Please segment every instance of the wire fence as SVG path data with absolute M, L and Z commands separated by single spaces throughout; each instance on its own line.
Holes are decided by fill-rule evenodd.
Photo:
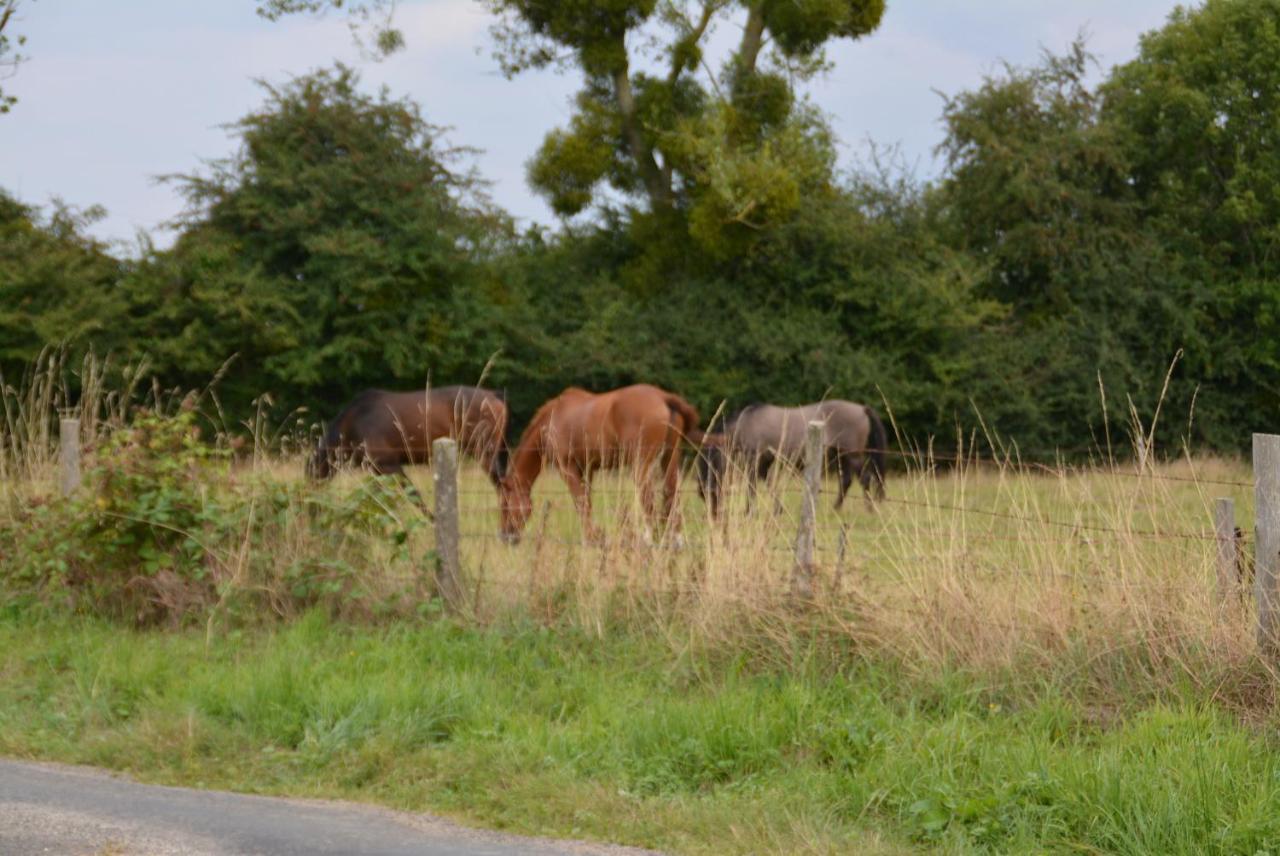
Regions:
M 956 558 L 956 550 L 972 543 L 1062 549 L 1074 546 L 1096 549 L 1142 541 L 1159 541 L 1202 556 L 1221 539 L 1211 528 L 1195 531 L 1175 527 L 1118 525 L 1084 519 L 1060 519 L 1044 513 L 1021 513 L 998 508 L 944 502 L 931 498 L 920 499 L 888 496 L 881 502 L 921 513 L 884 524 L 872 515 L 855 523 L 841 521 L 835 526 L 820 526 L 812 550 L 842 564 L 853 555 L 882 554 L 882 558 L 895 563 Z M 495 524 L 501 518 L 497 490 L 472 488 L 457 491 L 466 502 L 465 522 L 459 534 L 462 540 L 504 541 Z M 540 499 L 541 522 L 528 537 L 570 549 L 608 548 L 626 538 L 617 534 L 611 539 L 590 540 L 581 529 L 576 536 L 547 531 L 547 517 L 555 511 L 575 520 L 582 510 L 571 498 Z M 769 516 L 767 503 L 760 503 L 756 516 L 734 517 L 733 524 L 772 528 L 772 537 L 748 539 L 750 548 L 774 554 L 795 554 L 794 535 L 785 530 L 789 520 L 776 512 Z M 635 486 L 619 483 L 590 487 L 597 499 L 623 499 L 622 508 L 595 506 L 596 515 L 603 511 L 613 525 L 630 525 L 643 515 Z M 730 535 L 715 537 L 704 527 L 700 539 L 685 546 L 733 546 Z M 773 483 L 767 487 L 774 500 L 804 492 L 802 485 Z M 1235 480 L 1198 480 L 1173 477 L 1170 481 L 1249 486 L 1253 483 Z M 922 541 L 947 544 L 947 550 L 925 551 L 918 549 Z M 1236 531 L 1235 549 L 1243 549 L 1252 536 Z M 998 522 L 1010 524 L 1012 531 L 993 529 Z M 1115 508 L 1093 509 L 1094 513 L 1116 514 Z M 974 526 L 969 518 L 983 519 L 988 525 Z
M 1029 460 L 1023 457 L 1015 450 L 1002 455 L 959 454 L 951 455 L 932 452 L 895 449 L 868 449 L 867 454 L 878 453 L 897 458 L 924 468 L 941 463 L 971 466 L 990 466 L 1017 471 L 1030 471 L 1057 476 L 1107 476 L 1223 486 L 1254 487 L 1254 482 L 1209 477 L 1196 474 L 1185 476 L 1156 472 L 1150 463 L 1130 462 L 1139 469 L 1130 471 L 1113 458 L 1099 456 L 1100 463 L 1087 465 L 1072 464 L 1063 457 L 1057 457 L 1051 462 Z
M 1120 601 L 1140 592 L 1148 603 L 1174 605 L 1217 599 L 1220 612 L 1228 601 L 1242 601 L 1253 569 L 1244 552 L 1251 537 L 1237 528 L 1226 541 L 1215 525 L 1187 526 L 1189 511 L 1171 512 L 1163 525 L 1159 519 L 1162 503 L 1138 506 L 1139 493 L 1127 492 L 1111 505 L 1076 504 L 1066 515 L 1045 511 L 1034 492 L 1017 497 L 997 483 L 994 496 L 983 502 L 930 496 L 930 483 L 918 479 L 906 482 L 924 495 L 885 496 L 884 507 L 904 509 L 906 515 L 867 515 L 854 522 L 817 513 L 819 480 L 784 481 L 780 475 L 766 481 L 754 513 L 737 511 L 726 528 L 709 514 L 690 544 L 670 537 L 653 539 L 647 526 L 639 538 L 634 525 L 643 525 L 647 510 L 636 485 L 625 479 L 588 486 L 596 516 L 606 518 L 614 531 L 603 537 L 589 531 L 584 519 L 575 533 L 566 529 L 586 511 L 573 497 L 542 498 L 527 537 L 535 543 L 534 567 L 542 562 L 544 545 L 555 545 L 583 556 L 598 554 L 599 572 L 605 573 L 612 550 L 664 550 L 681 546 L 735 562 L 757 555 L 783 556 L 790 575 L 745 581 L 733 571 L 730 591 L 718 588 L 714 597 L 768 608 L 800 592 L 804 598 L 839 595 L 833 603 L 852 604 L 867 596 L 862 582 L 848 590 L 849 580 L 866 580 L 870 568 L 889 566 L 893 580 L 909 565 L 917 569 L 900 578 L 929 580 L 928 567 L 951 569 L 940 577 L 965 587 L 979 580 L 996 584 L 1015 579 L 1054 584 L 1034 597 L 1079 591 L 1115 592 Z M 1157 472 L 1148 467 L 1132 473 L 1114 466 L 1082 468 L 974 456 L 939 456 L 925 453 L 910 456 L 930 468 L 942 457 L 959 469 L 980 460 L 1005 472 L 1033 471 L 1059 478 L 1117 476 L 1192 486 L 1208 485 L 1251 488 L 1252 481 Z M 495 524 L 502 518 L 498 490 L 466 486 L 459 494 L 466 506 L 458 538 L 491 545 L 506 542 Z M 695 577 L 679 583 L 633 570 L 613 579 L 650 597 L 702 597 L 701 585 Z M 1142 575 L 1111 573 L 1110 556 L 1153 542 L 1168 550 L 1141 549 Z M 1188 584 L 1180 569 L 1193 568 L 1208 585 L 1216 562 L 1218 586 Z M 1014 550 L 1029 558 L 1053 550 L 1052 560 L 1019 568 Z M 804 470 L 824 464 L 811 436 Z M 800 514 L 789 513 L 782 502 L 799 494 Z M 927 618 L 933 613 L 925 605 L 905 607 L 913 614 Z M 1173 550 L 1191 558 L 1162 566 Z M 538 571 L 532 570 L 527 581 L 532 592 Z M 554 531 L 548 531 L 552 514 L 560 515 Z M 1073 568 L 1071 556 L 1089 557 Z M 820 581 L 815 575 L 820 565 L 827 572 Z M 980 597 L 962 590 L 953 597 Z M 912 597 L 910 583 L 900 594 Z
M 1082 533 L 1113 536 L 1117 539 L 1177 540 L 1215 542 L 1219 537 L 1212 531 L 1185 531 L 1152 529 L 1132 526 L 1111 526 L 1096 522 L 1057 519 L 1044 515 L 1021 514 L 993 508 L 981 508 L 931 500 L 922 500 L 888 496 L 876 501 L 931 512 L 924 520 L 913 518 L 897 523 L 911 528 L 913 536 L 921 530 L 935 530 L 935 534 L 956 537 L 955 527 L 942 525 L 947 516 L 974 516 L 1012 522 L 1023 527 L 1053 527 L 1072 531 L 1073 535 L 1053 536 L 1039 531 L 1023 534 L 961 531 L 961 537 L 1000 541 L 1042 543 L 1048 541 L 1069 542 L 1080 541 Z M 459 497 L 480 498 L 486 501 L 478 505 L 470 504 L 464 514 L 468 517 L 483 517 L 497 522 L 501 511 L 495 491 L 473 491 L 459 491 Z M 598 496 L 621 497 L 639 506 L 636 488 L 624 485 L 592 487 L 592 493 Z M 571 500 L 542 499 L 544 513 L 551 511 L 581 513 L 580 507 Z M 804 488 L 798 486 L 775 486 L 768 493 L 774 497 L 801 494 Z M 479 537 L 487 533 L 465 532 L 464 537 Z M 881 535 L 891 531 L 880 527 L 876 532 Z
M 798 567 L 818 554 L 841 565 L 876 555 L 892 562 L 952 560 L 963 557 L 970 543 L 1066 549 L 1069 544 L 1096 549 L 1104 543 L 1167 542 L 1209 556 L 1208 546 L 1219 547 L 1229 540 L 1237 560 L 1253 536 L 1237 528 L 1229 539 L 1211 525 L 1196 529 L 1175 525 L 1159 526 L 1152 508 L 1145 524 L 1133 520 L 1135 504 L 1108 508 L 1080 506 L 1071 520 L 1038 510 L 1035 496 L 1013 497 L 997 488 L 997 497 L 984 505 L 946 501 L 933 496 L 890 495 L 882 500 L 886 506 L 908 509 L 914 513 L 887 521 L 877 514 L 863 518 L 857 524 L 817 514 L 818 481 L 785 482 L 776 477 L 764 482 L 765 500 L 771 500 L 775 511 L 771 516 L 764 500 L 754 514 L 733 516 L 731 523 L 751 529 L 742 538 L 741 549 L 793 556 Z M 623 478 L 610 483 L 588 484 L 590 495 L 607 501 L 595 505 L 595 512 L 609 522 L 612 533 L 601 538 L 580 522 L 576 533 L 566 532 L 566 524 L 584 517 L 584 507 L 571 497 L 541 497 L 527 538 L 575 550 L 630 545 L 652 548 L 709 547 L 736 549 L 734 534 L 709 517 L 694 542 L 645 524 L 650 499 L 662 506 L 661 489 L 642 499 L 643 489 Z M 1133 473 L 1114 466 L 1079 468 L 1022 460 L 1015 449 L 994 458 L 975 454 L 939 455 L 929 451 L 885 450 L 886 454 L 896 454 L 927 468 L 938 461 L 964 466 L 980 463 L 1020 472 L 1029 467 L 1054 476 L 1123 476 L 1185 484 L 1253 488 L 1253 481 L 1160 473 L 1147 466 Z M 502 514 L 499 492 L 494 486 L 459 482 L 456 448 L 450 448 L 453 540 L 509 543 L 511 533 L 500 533 Z M 809 436 L 805 463 L 821 468 L 827 450 L 816 447 L 817 436 Z M 799 494 L 801 514 L 778 514 L 782 500 Z M 945 543 L 946 550 L 921 549 L 922 542 Z M 548 532 L 551 515 L 558 515 L 555 530 Z M 1106 518 L 1084 520 L 1081 511 Z M 1117 514 L 1128 512 L 1130 520 L 1115 520 Z

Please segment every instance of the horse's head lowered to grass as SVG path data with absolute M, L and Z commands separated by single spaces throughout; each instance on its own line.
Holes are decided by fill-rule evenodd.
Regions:
M 501 511 L 500 537 L 509 543 L 517 542 L 532 513 L 532 486 L 548 462 L 558 469 L 578 508 L 588 540 L 599 537 L 591 521 L 591 502 L 588 478 L 599 469 L 633 468 L 640 499 L 650 523 L 678 529 L 675 504 L 679 475 L 679 445 L 684 441 L 699 443 L 703 438 L 696 409 L 678 395 L 645 383 L 597 394 L 571 387 L 541 406 L 528 425 L 502 477 L 497 482 Z M 663 472 L 664 514 L 660 519 L 655 515 L 653 489 L 649 475 L 654 464 Z

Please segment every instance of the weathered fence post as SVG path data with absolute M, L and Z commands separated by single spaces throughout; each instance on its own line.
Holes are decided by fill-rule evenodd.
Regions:
M 1255 593 L 1258 617 L 1257 634 L 1259 646 L 1270 656 L 1280 655 L 1280 639 L 1276 636 L 1280 627 L 1280 599 L 1277 592 L 1277 585 L 1280 580 L 1280 435 L 1254 433 L 1253 438 L 1253 463 L 1255 483 Z
M 804 483 L 799 530 L 797 534 L 795 549 L 795 564 L 792 581 L 792 597 L 798 601 L 809 601 L 813 599 L 813 579 L 815 566 L 816 530 L 817 507 L 823 472 L 823 444 L 824 422 L 812 421 L 807 424 L 805 442 Z
M 456 614 L 463 609 L 464 590 L 462 585 L 459 546 L 459 531 L 457 457 L 457 446 L 454 440 L 442 437 L 432 443 L 432 472 L 434 491 L 434 520 L 437 556 L 436 577 L 437 588 L 448 610 Z
M 1217 548 L 1217 593 L 1220 609 L 1227 610 L 1239 591 L 1243 581 L 1237 578 L 1238 567 L 1235 525 L 1234 503 L 1232 499 L 1223 497 L 1214 501 L 1214 525 Z
M 80 420 L 75 418 L 62 418 L 59 423 L 60 484 L 62 496 L 69 496 L 77 490 L 81 482 L 80 453 Z

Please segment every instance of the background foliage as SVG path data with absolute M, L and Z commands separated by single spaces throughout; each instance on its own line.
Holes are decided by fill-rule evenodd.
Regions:
M 1113 433 L 1129 421 L 1128 397 L 1148 420 L 1178 352 L 1158 434 L 1165 441 L 1236 450 L 1280 418 L 1279 286 L 1280 200 L 1280 0 L 1210 0 L 1144 37 L 1137 58 L 1090 84 L 1091 59 L 1081 43 L 1030 68 L 1006 67 L 944 103 L 944 173 L 924 183 L 888 162 L 841 174 L 829 126 L 795 87 L 824 64 L 823 45 L 875 29 L 882 3 L 772 4 L 614 2 L 586 28 L 560 4 L 494 1 L 500 58 L 508 71 L 559 61 L 582 73 L 583 87 L 568 125 L 551 133 L 530 161 L 529 180 L 566 219 L 562 229 L 519 232 L 483 198 L 483 185 L 413 102 L 362 90 L 353 72 L 340 66 L 265 88 L 262 107 L 230 126 L 239 144 L 231 156 L 174 178 L 191 203 L 175 246 L 118 257 L 86 236 L 84 215 L 58 207 L 50 214 L 0 195 L 0 370 L 13 377 L 52 339 L 132 357 L 146 352 L 163 384 L 202 385 L 216 374 L 227 413 L 246 416 L 255 397 L 267 391 L 280 409 L 307 404 L 324 415 L 362 387 L 478 381 L 489 356 L 499 354 L 486 383 L 507 390 L 519 425 L 539 401 L 572 383 L 599 389 L 642 379 L 680 389 L 705 411 L 761 399 L 793 403 L 831 395 L 889 403 L 900 429 L 917 439 L 985 424 L 1031 451 L 1086 448 L 1103 438 L 1103 385 Z M 713 67 L 701 51 L 707 21 L 736 12 L 748 16 L 742 43 Z M 316 12 L 330 3 L 264 3 L 271 16 Z M 641 40 L 652 53 L 642 62 L 626 50 Z

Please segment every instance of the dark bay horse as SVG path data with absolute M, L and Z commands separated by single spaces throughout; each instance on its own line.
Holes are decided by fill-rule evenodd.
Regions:
M 514 544 L 532 512 L 531 487 L 547 463 L 556 466 L 574 498 L 588 540 L 599 538 L 591 520 L 590 478 L 596 470 L 632 465 L 646 515 L 653 519 L 653 487 L 649 475 L 652 464 L 659 463 L 663 473 L 665 522 L 679 525 L 673 513 L 679 474 L 679 444 L 683 438 L 695 443 L 702 441 L 697 410 L 680 396 L 643 383 L 597 394 L 572 387 L 540 406 L 511 456 L 507 472 L 498 484 L 501 507 L 501 538 Z
M 331 422 L 308 465 L 308 474 L 317 480 L 330 477 L 339 463 L 366 464 L 374 473 L 404 477 L 403 465 L 429 462 L 432 441 L 444 437 L 456 439 L 462 451 L 478 459 L 496 485 L 505 465 L 505 437 L 508 415 L 507 407 L 499 393 L 472 386 L 447 386 L 409 392 L 396 392 L 374 389 L 364 391 L 351 400 Z
M 739 460 L 745 466 L 748 479 L 748 503 L 753 498 L 757 479 L 765 479 L 773 463 L 779 459 L 798 465 L 803 464 L 806 427 L 811 420 L 824 423 L 824 443 L 826 463 L 837 470 L 841 482 L 834 508 L 840 509 L 853 478 L 857 475 L 870 505 L 873 490 L 876 499 L 884 499 L 886 432 L 879 414 L 869 406 L 842 400 L 827 400 L 794 408 L 766 404 L 750 405 L 726 420 L 722 432 L 706 435 L 705 446 L 699 459 L 699 491 L 715 516 L 718 512 L 729 459 Z

